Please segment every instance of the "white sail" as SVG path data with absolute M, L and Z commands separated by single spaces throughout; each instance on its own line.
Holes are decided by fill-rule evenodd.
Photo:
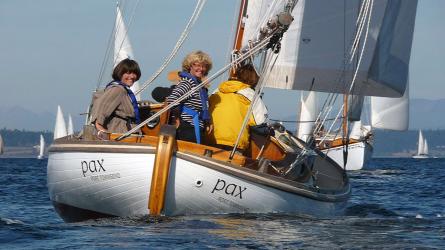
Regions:
M 387 129 L 391 130 L 404 131 L 408 129 L 409 121 L 409 90 L 408 85 L 403 96 L 399 98 L 373 97 L 371 97 L 371 124 L 373 128 Z
M 4 153 L 4 144 L 2 136 L 0 134 L 0 155 Z
M 39 151 L 39 155 L 36 157 L 39 159 L 43 159 L 44 157 L 45 145 L 45 141 L 43 136 L 41 133 L 40 138 Z
M 73 135 L 74 133 L 73 123 L 72 118 L 70 113 L 68 116 L 68 123 L 67 134 L 69 135 Z
M 134 59 L 133 51 L 127 32 L 128 32 L 123 19 L 119 6 L 117 6 L 117 10 L 115 26 L 115 30 L 114 51 L 114 67 L 122 60 L 127 58 Z M 140 89 L 139 83 L 135 82 L 131 88 L 134 93 Z M 135 96 L 138 101 L 141 99 L 140 94 Z
M 57 139 L 63 137 L 67 135 L 67 131 L 65 122 L 62 110 L 59 104 L 56 117 L 56 121 L 54 131 L 54 139 Z
M 354 39 L 357 21 L 361 3 L 366 1 L 347 0 L 343 1 L 299 0 L 292 13 L 295 19 L 283 37 L 281 44 L 281 50 L 270 76 L 267 87 L 340 93 L 344 93 L 345 89 L 351 83 L 356 67 L 349 67 L 344 63 L 351 50 L 351 43 Z M 376 0 L 372 6 L 369 29 L 365 45 L 363 40 L 359 52 L 364 46 L 363 54 L 354 85 L 353 95 L 400 97 L 405 89 L 411 44 L 417 4 L 417 0 L 401 1 Z M 254 39 L 254 35 L 261 25 L 265 23 L 269 13 L 277 9 L 270 1 L 250 1 L 247 8 L 248 12 L 244 32 L 243 45 L 248 45 L 248 41 Z M 391 62 L 391 69 L 397 68 L 392 74 L 381 69 L 385 62 Z M 365 31 L 360 38 L 365 40 Z M 372 67 L 372 78 L 368 77 Z M 392 45 L 397 41 L 397 46 Z M 393 81 L 387 81 L 392 77 Z
M 302 91 L 301 96 L 301 104 L 299 120 L 300 122 L 298 127 L 297 136 L 299 138 L 304 141 L 308 141 L 306 140 L 312 135 L 314 127 L 314 122 L 308 122 L 311 121 L 315 121 L 317 112 L 316 107 L 316 93 L 312 91 L 307 94 L 306 98 L 305 99 L 304 94 Z
M 424 146 L 423 153 L 424 155 L 428 155 L 429 154 L 428 145 L 426 138 L 425 138 L 424 142 Z
M 359 139 L 364 136 L 363 132 L 362 131 L 362 124 L 361 120 L 360 120 L 350 123 L 352 124 L 351 127 L 350 134 L 349 138 L 355 139 Z
M 425 141 L 421 130 L 419 130 L 418 147 L 418 151 L 417 155 L 423 155 L 425 151 Z

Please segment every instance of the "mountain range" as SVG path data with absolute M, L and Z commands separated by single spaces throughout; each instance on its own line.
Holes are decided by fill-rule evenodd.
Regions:
M 25 107 L 17 106 L 12 107 L 0 107 L 0 128 L 15 129 L 33 131 L 50 131 L 54 130 L 56 112 L 56 108 L 54 109 L 54 113 L 46 112 L 34 112 Z M 445 129 L 445 116 L 442 115 L 445 109 L 445 99 L 432 100 L 424 99 L 410 99 L 410 110 L 409 129 L 413 130 L 420 129 Z M 295 120 L 297 115 L 298 109 L 297 107 L 288 106 L 284 107 L 276 102 L 272 101 L 267 101 L 266 104 L 271 114 L 270 118 L 285 120 Z M 79 131 L 84 121 L 84 116 L 76 114 L 72 115 L 74 127 L 75 131 Z M 65 114 L 65 118 L 67 121 L 67 114 Z M 291 130 L 295 129 L 289 128 Z
M 13 107 L 0 107 L 0 128 L 13 129 L 32 131 L 52 131 L 54 130 L 56 114 L 56 108 L 54 109 L 54 113 L 46 112 L 34 112 L 26 108 L 19 106 L 15 106 Z M 79 131 L 83 123 L 84 117 L 80 115 L 72 115 L 73 123 L 75 131 Z M 65 113 L 65 120 L 68 125 L 68 117 Z

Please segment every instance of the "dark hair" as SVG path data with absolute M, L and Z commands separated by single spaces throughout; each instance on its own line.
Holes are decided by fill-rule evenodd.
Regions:
M 253 87 L 255 87 L 259 79 L 259 77 L 253 65 L 251 64 L 245 64 L 236 70 L 236 79 L 237 79 L 242 82 L 250 85 Z
M 141 73 L 138 63 L 135 61 L 127 58 L 118 63 L 114 69 L 112 74 L 112 78 L 117 81 L 121 81 L 123 74 L 128 73 L 134 73 L 138 76 L 137 77 L 136 81 L 140 79 Z

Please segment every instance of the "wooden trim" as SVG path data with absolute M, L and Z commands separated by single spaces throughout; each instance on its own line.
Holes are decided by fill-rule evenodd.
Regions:
M 361 141 L 354 139 L 350 138 L 347 144 L 343 141 L 343 138 L 337 138 L 333 140 L 324 140 L 322 144 L 318 144 L 322 141 L 317 141 L 318 147 L 321 150 L 337 147 L 354 144 L 356 143 L 360 143 Z
M 156 153 L 155 158 L 152 175 L 148 206 L 150 214 L 156 216 L 160 215 L 162 210 L 164 207 L 166 190 L 167 190 L 169 171 L 170 171 L 171 159 L 173 154 L 175 137 L 175 127 L 162 127 L 161 130 L 156 149 Z

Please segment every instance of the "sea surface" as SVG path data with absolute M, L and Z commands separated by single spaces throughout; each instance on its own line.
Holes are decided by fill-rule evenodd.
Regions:
M 0 249 L 196 249 L 221 248 L 244 249 L 358 249 L 362 248 L 375 249 L 445 249 L 445 159 L 425 159 L 421 160 L 397 158 L 373 159 L 367 170 L 349 172 L 353 190 L 348 207 L 344 215 L 332 218 L 307 218 L 287 215 L 265 214 L 171 217 L 156 219 L 146 216 L 142 217 L 101 219 L 77 223 L 65 223 L 57 215 L 50 202 L 46 185 L 46 160 L 6 158 L 0 158 Z

